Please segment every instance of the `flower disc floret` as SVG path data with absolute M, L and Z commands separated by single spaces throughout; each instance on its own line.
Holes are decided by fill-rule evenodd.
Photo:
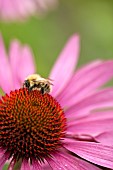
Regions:
M 64 113 L 60 105 L 59 104 L 51 95 L 47 94 L 42 95 L 39 91 L 35 90 L 30 92 L 26 89 L 22 88 L 23 89 L 16 90 L 12 92 L 11 92 L 9 96 L 6 94 L 0 101 L 0 147 L 4 149 L 6 152 L 10 153 L 10 157 L 12 157 L 16 160 L 19 160 L 20 158 L 24 159 L 31 159 L 31 160 L 35 158 L 38 160 L 42 160 L 46 157 L 49 157 L 53 151 L 57 150 L 62 144 L 61 141 L 62 139 L 65 135 L 66 123 L 66 119 L 64 115 Z

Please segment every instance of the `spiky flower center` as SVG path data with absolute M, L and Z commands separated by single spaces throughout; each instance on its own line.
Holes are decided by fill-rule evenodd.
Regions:
M 64 137 L 66 125 L 66 121 L 63 110 L 62 109 L 59 104 L 53 97 L 48 94 L 46 94 L 42 95 L 39 91 L 35 90 L 29 93 L 27 89 L 20 89 L 10 93 L 10 95 L 5 95 L 0 101 L 0 147 L 5 149 L 6 151 L 10 153 L 10 156 L 17 160 L 20 158 L 24 158 L 29 159 L 35 158 L 39 160 L 43 160 L 46 156 L 50 156 L 52 152 L 59 148 L 61 145 L 61 139 Z

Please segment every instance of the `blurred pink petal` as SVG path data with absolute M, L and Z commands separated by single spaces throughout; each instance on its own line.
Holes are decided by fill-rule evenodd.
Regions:
M 28 0 L 28 3 L 26 0 L 22 3 L 18 0 L 13 1 L 9 0 L 0 0 L 0 18 L 6 21 L 19 19 L 23 19 L 27 17 L 27 15 L 31 14 L 30 15 L 36 10 L 36 8 L 34 4 L 31 0 Z
M 58 1 L 56 0 L 25 0 L 22 2 L 18 0 L 0 0 L 0 19 L 7 21 L 23 20 L 27 18 L 32 15 L 42 14 L 48 11 L 49 10 L 53 9 L 58 5 Z
M 9 56 L 6 55 L 6 53 L 3 41 L 1 36 L 0 41 L 0 78 L 1 76 L 0 82 L 0 86 L 3 90 L 5 93 L 9 93 L 12 90 L 17 89 L 21 87 L 24 80 L 28 75 L 34 73 L 35 71 L 35 66 L 33 58 L 33 55 L 30 48 L 27 46 L 23 46 L 17 41 L 16 40 L 11 42 L 11 45 L 9 49 Z M 4 75 L 5 73 L 5 77 Z
M 20 83 L 18 79 L 17 72 L 18 69 L 17 69 L 17 66 L 19 66 L 18 68 L 20 67 L 19 64 L 20 52 L 21 48 L 20 47 L 20 43 L 17 41 L 13 41 L 11 44 L 9 50 L 10 48 L 9 53 L 9 60 L 10 64 L 9 62 L 12 72 L 12 74 L 14 83 L 14 87 L 17 88 L 20 86 Z
M 20 86 L 20 82 L 23 82 L 26 77 L 30 74 L 33 74 L 35 71 L 34 65 L 33 56 L 31 49 L 27 46 L 23 46 L 22 48 L 21 44 L 17 41 L 16 40 L 12 42 L 10 48 L 10 52 L 9 56 L 11 69 L 12 70 L 13 78 L 15 81 L 14 80 L 15 85 L 14 83 L 15 88 L 19 88 Z M 17 70 L 17 66 L 19 66 L 18 68 Z
M 33 58 L 33 55 L 31 49 L 27 46 L 23 46 L 23 48 L 21 48 L 21 55 L 19 59 L 19 63 L 18 63 L 20 67 L 19 68 L 17 73 L 18 75 L 19 81 L 22 82 L 26 79 L 24 78 L 27 77 L 29 75 L 34 73 L 35 71 L 35 66 Z
M 80 156 L 85 159 L 89 160 L 91 162 L 102 166 L 107 167 L 112 169 L 113 167 L 113 147 L 104 146 L 104 145 L 98 143 L 84 142 L 78 141 L 80 142 L 76 141 L 68 141 L 66 145 L 66 140 L 65 142 L 65 147 L 69 150 Z
M 79 54 L 79 36 L 77 35 L 75 35 L 71 37 L 65 46 L 59 57 L 55 63 L 55 65 L 54 65 L 49 77 L 53 80 L 54 87 L 53 85 L 53 91 L 52 95 L 57 96 L 62 90 L 66 85 L 70 79 L 73 74 L 74 70 L 78 60 Z
M 0 34 L 0 85 L 3 90 L 7 93 L 10 91 L 8 90 L 13 88 L 12 77 L 11 70 L 7 56 L 5 51 L 4 44 L 3 39 L 2 41 L 2 37 Z

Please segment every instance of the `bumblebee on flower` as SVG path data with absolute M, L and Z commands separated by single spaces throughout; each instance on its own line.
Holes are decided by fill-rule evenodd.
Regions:
M 29 91 L 36 90 L 40 91 L 42 94 L 49 93 L 52 91 L 52 83 L 50 79 L 46 79 L 42 77 L 38 74 L 32 74 L 28 76 L 25 80 L 23 84 L 23 87 L 27 88 Z

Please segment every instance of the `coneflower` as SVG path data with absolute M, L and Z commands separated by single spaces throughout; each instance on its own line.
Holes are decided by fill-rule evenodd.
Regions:
M 32 73 L 34 71 L 31 55 L 26 55 L 25 61 L 19 58 L 19 51 L 14 47 L 19 46 L 17 42 L 13 44 L 13 54 L 10 48 L 10 53 L 12 56 L 6 58 L 3 42 L 1 40 L 0 49 L 1 56 L 0 64 L 1 68 L 0 73 L 1 77 L 0 84 L 6 94 L 0 98 L 0 170 L 1 170 L 6 162 L 9 161 L 9 170 L 15 170 L 17 165 L 19 170 L 50 170 L 48 169 L 57 170 L 98 170 L 104 167 L 112 169 L 113 167 L 113 145 L 112 143 L 113 139 L 111 134 L 113 134 L 113 88 L 108 88 L 98 89 L 113 77 L 113 61 L 96 61 L 74 72 L 74 68 L 77 62 L 79 51 L 79 37 L 75 34 L 69 40 L 52 70 L 50 76 L 54 84 L 52 93 L 42 95 L 37 89 L 30 92 L 25 88 L 21 88 L 21 85 L 26 76 Z M 29 72 L 25 66 L 29 66 L 24 64 L 27 60 L 28 56 L 32 68 Z M 16 66 L 21 62 L 21 69 L 17 71 Z M 7 73 L 7 69 L 9 69 L 10 73 Z M 6 73 L 4 78 L 4 72 Z M 20 89 L 19 86 L 19 81 L 20 83 Z

